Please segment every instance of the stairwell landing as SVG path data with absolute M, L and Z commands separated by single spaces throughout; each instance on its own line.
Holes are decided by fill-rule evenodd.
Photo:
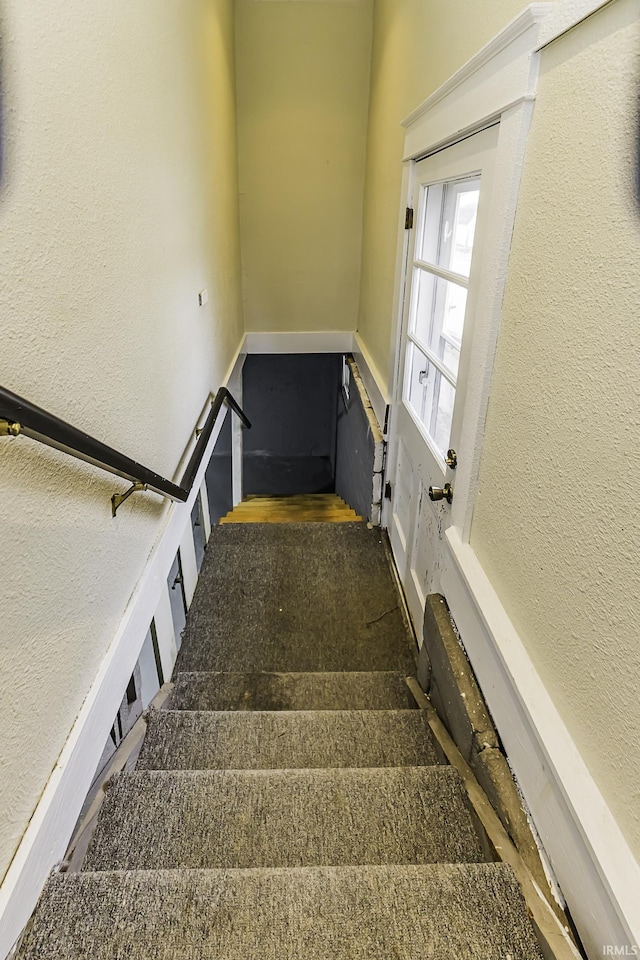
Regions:
M 410 704 L 404 677 L 415 672 L 412 644 L 380 531 L 355 522 L 228 523 L 214 529 L 188 621 L 167 709 L 149 713 L 147 734 L 135 771 L 113 777 L 81 872 L 50 877 L 17 956 L 22 960 L 284 960 L 414 960 L 533 960 L 540 957 L 516 880 L 507 865 L 486 862 L 457 771 L 440 763 L 424 714 Z

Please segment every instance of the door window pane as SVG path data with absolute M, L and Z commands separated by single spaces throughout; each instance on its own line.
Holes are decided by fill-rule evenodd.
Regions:
M 444 458 L 449 445 L 455 395 L 455 389 L 443 374 L 429 361 L 424 353 L 415 344 L 409 343 L 410 357 L 409 374 L 407 382 L 406 398 L 412 411 L 425 428 Z
M 413 274 L 406 361 L 405 402 L 443 458 L 450 444 L 456 386 L 459 368 L 479 199 L 480 176 L 470 174 L 462 179 L 422 187 Z
M 451 373 L 454 378 L 457 377 L 467 297 L 467 289 L 463 286 L 436 276 L 416 267 L 414 282 L 416 286 L 415 303 L 411 331 L 415 336 Z
M 480 177 L 473 177 L 465 180 L 433 185 L 425 188 L 423 203 L 422 233 L 418 246 L 418 259 L 458 274 L 465 278 L 469 277 L 479 198 Z

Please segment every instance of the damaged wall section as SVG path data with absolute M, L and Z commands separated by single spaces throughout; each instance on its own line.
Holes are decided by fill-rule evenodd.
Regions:
M 376 526 L 380 526 L 382 505 L 385 446 L 382 433 L 357 366 L 352 357 L 348 355 L 345 359 L 342 396 L 338 404 L 336 471 L 336 492 L 360 515 Z
M 557 915 L 562 918 L 562 904 L 558 903 L 559 890 L 548 870 L 548 863 L 543 864 L 537 838 L 534 834 L 522 797 L 504 753 L 495 728 L 450 614 L 446 600 L 440 593 L 427 596 L 424 620 L 424 642 L 419 654 L 418 680 L 475 776 L 525 863 Z

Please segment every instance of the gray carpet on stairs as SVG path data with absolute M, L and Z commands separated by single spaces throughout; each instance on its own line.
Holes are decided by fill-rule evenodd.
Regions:
M 383 867 L 194 872 L 188 871 L 79 874 L 52 877 L 45 890 L 40 910 L 21 950 L 21 960 L 255 960 L 444 960 L 542 960 L 531 933 L 519 889 L 508 867 L 494 863 L 421 867 L 387 866 Z
M 380 529 L 368 529 L 365 524 L 237 524 L 214 528 L 192 604 L 176 671 L 311 671 L 414 670 L 413 638 L 405 622 Z
M 405 681 L 406 672 L 245 673 L 211 672 L 179 673 L 174 676 L 174 688 L 166 705 L 173 710 L 266 710 L 378 710 L 401 709 L 414 706 Z
M 120 774 L 112 777 L 84 866 L 85 870 L 282 867 L 319 865 L 457 862 L 481 861 L 483 857 L 459 775 L 452 767 L 261 771 L 169 771 Z
M 141 770 L 271 769 L 304 768 L 413 766 L 437 764 L 437 756 L 429 726 L 422 710 L 399 711 L 211 712 L 151 711 L 147 719 L 147 731 L 136 767 Z
M 459 776 L 450 766 L 432 766 L 436 753 L 422 713 L 410 707 L 404 676 L 415 673 L 412 637 L 403 620 L 398 595 L 379 532 L 360 524 L 228 525 L 214 529 L 188 623 L 167 712 L 150 712 L 146 740 L 135 772 L 119 774 L 111 779 L 81 874 L 51 875 L 17 956 L 20 960 L 417 960 L 541 960 L 515 878 L 507 866 L 486 862 Z

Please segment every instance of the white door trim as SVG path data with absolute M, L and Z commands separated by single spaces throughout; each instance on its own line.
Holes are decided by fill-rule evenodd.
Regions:
M 503 115 L 508 108 L 535 97 L 539 60 L 536 49 L 542 22 L 554 7 L 554 3 L 533 3 L 526 8 L 426 100 L 402 121 L 406 130 L 404 160 L 416 159 L 474 132 Z
M 563 0 L 549 16 L 553 4 L 532 4 L 470 61 L 407 118 L 401 204 L 402 214 L 413 193 L 413 170 L 417 160 L 454 143 L 498 120 L 501 126 L 496 151 L 492 212 L 483 253 L 483 277 L 473 338 L 474 369 L 469 375 L 463 432 L 468 453 L 456 472 L 451 525 L 443 538 L 440 581 L 520 785 L 590 957 L 602 956 L 603 944 L 628 949 L 640 943 L 640 911 L 637 900 L 640 868 L 540 679 L 468 541 L 488 401 L 522 167 L 535 97 L 541 47 L 611 0 Z M 401 356 L 407 249 L 408 243 L 404 223 L 399 226 L 392 340 L 395 360 L 389 478 L 393 483 L 398 444 L 397 430 L 398 364 Z M 391 513 L 387 504 L 383 524 L 388 527 Z
M 456 471 L 451 521 L 459 528 L 464 543 L 468 538 L 477 485 L 483 435 L 519 188 L 527 138 L 533 110 L 540 55 L 535 52 L 541 21 L 554 5 L 546 3 L 534 3 L 529 6 L 406 119 L 402 208 L 411 204 L 416 160 L 449 146 L 499 120 L 499 133 L 495 156 L 491 210 L 484 243 L 482 270 L 472 342 L 473 367 L 468 376 L 461 444 L 468 452 Z M 407 233 L 402 222 L 398 240 L 393 333 L 394 378 L 392 397 L 400 396 L 399 376 L 405 300 Z M 397 456 L 397 420 L 399 403 L 395 402 L 392 417 L 389 476 L 393 483 Z M 388 505 L 384 515 L 385 526 L 389 521 Z

